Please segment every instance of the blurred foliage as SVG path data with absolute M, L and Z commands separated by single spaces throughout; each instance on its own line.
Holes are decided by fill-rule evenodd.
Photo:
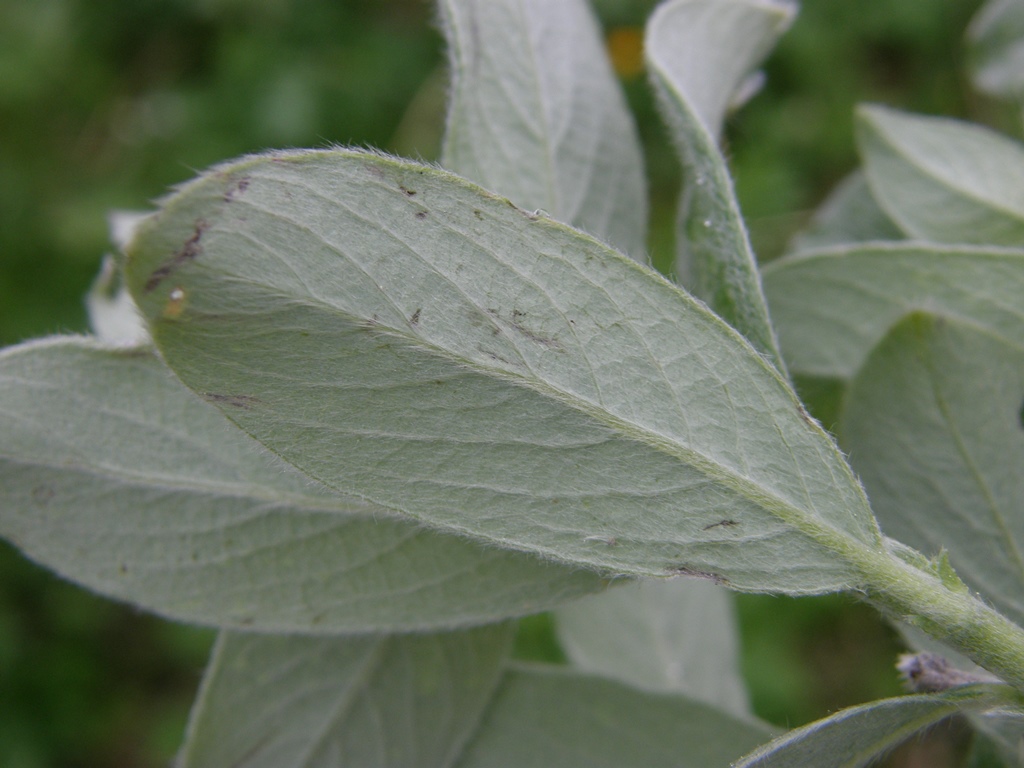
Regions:
M 5 0 L 0 3 L 0 343 L 86 328 L 82 297 L 109 246 L 105 214 L 113 208 L 138 209 L 213 162 L 275 146 L 369 145 L 428 159 L 436 155 L 445 105 L 444 54 L 426 0 Z M 741 202 L 761 257 L 773 257 L 831 186 L 856 164 L 850 112 L 857 101 L 881 101 L 916 111 L 965 117 L 1019 134 L 1017 112 L 969 90 L 962 34 L 978 0 L 804 0 L 801 15 L 766 67 L 767 86 L 728 127 L 727 143 Z M 0 764 L 9 768 L 122 768 L 165 765 L 177 745 L 212 632 L 170 625 L 85 593 L 24 561 L 13 549 L 0 545 Z M 798 600 L 743 595 L 739 600 L 746 670 L 756 711 L 777 724 L 795 726 L 842 706 L 897 692 L 892 666 L 897 640 L 871 610 L 840 597 Z M 680 175 L 639 64 L 638 34 L 654 0 L 595 0 L 609 35 L 609 47 L 640 125 L 653 199 L 651 251 L 660 268 L 671 262 L 671 228 Z M 541 617 L 525 624 L 517 651 L 522 657 L 559 659 L 549 621 Z

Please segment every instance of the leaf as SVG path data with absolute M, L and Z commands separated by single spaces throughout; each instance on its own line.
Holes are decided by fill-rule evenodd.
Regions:
M 987 93 L 1011 100 L 1024 101 L 1024 6 L 1017 0 L 989 0 L 973 18 L 967 31 L 968 50 L 970 58 L 972 80 L 976 88 Z
M 555 218 L 577 226 L 642 261 L 646 259 L 647 202 L 642 157 L 636 129 L 604 49 L 598 24 L 585 0 L 442 0 L 439 5 L 449 48 L 453 81 L 442 165 L 525 207 L 542 209 Z
M 481 547 L 463 539 L 430 532 L 366 503 L 340 498 L 286 469 L 225 420 L 215 407 L 193 396 L 146 350 L 110 351 L 84 339 L 57 339 L 11 348 L 0 354 L 0 531 L 30 557 L 95 590 L 181 620 L 225 626 L 312 632 L 354 632 L 458 626 L 537 611 L 604 586 L 598 575 L 556 566 L 531 556 Z
M 832 716 L 787 733 L 735 763 L 733 768 L 858 768 L 868 765 L 910 737 L 952 715 L 964 712 L 977 712 L 1012 706 L 1019 709 L 1022 703 L 1019 695 L 1010 686 L 985 684 L 957 687 L 941 693 L 906 696 L 882 700 L 843 710 Z
M 879 520 L 887 534 L 929 555 L 939 555 L 944 548 L 957 575 L 1014 621 L 1024 622 L 1024 522 L 1019 504 L 1024 494 L 1024 422 L 1024 335 L 1014 345 L 979 327 L 917 312 L 900 322 L 876 347 L 850 385 L 840 423 L 841 440 L 866 487 Z
M 282 153 L 220 167 L 176 195 L 143 229 L 129 252 L 129 281 L 164 357 L 178 375 L 274 452 L 325 484 L 451 531 L 568 562 L 631 575 L 687 574 L 728 581 L 738 588 L 802 593 L 841 588 L 857 578 L 846 557 L 881 551 L 877 530 L 857 483 L 829 438 L 807 419 L 792 391 L 766 361 L 705 307 L 652 272 L 564 225 L 527 213 L 454 176 L 434 169 L 356 151 Z M 178 291 L 185 299 L 184 311 L 166 312 Z M 712 527 L 730 518 L 737 526 Z
M 832 246 L 844 246 L 856 243 L 874 241 L 893 241 L 903 239 L 903 234 L 878 205 L 872 195 L 863 172 L 858 170 L 848 175 L 833 191 L 817 210 L 806 228 L 795 237 L 789 248 L 791 253 L 807 250 L 817 250 Z
M 1024 147 L 984 127 L 954 120 L 913 115 L 878 106 L 861 106 L 857 111 L 856 134 L 865 169 L 874 196 L 885 211 L 910 237 L 943 243 L 969 243 L 1022 247 L 1024 236 Z
M 860 367 L 870 351 L 900 318 L 918 309 L 966 319 L 1009 341 L 1024 337 L 1024 251 L 996 248 L 931 245 L 911 243 L 874 243 L 802 253 L 773 262 L 764 269 L 765 288 L 787 362 L 796 374 L 849 379 Z
M 512 669 L 504 679 L 481 727 L 457 768 L 549 768 L 722 768 L 772 734 L 765 726 L 742 721 L 682 697 L 645 693 L 611 682 L 556 668 L 521 667 Z
M 512 645 L 514 625 L 504 624 L 465 631 L 439 634 L 371 636 L 356 638 L 318 638 L 223 632 L 218 639 L 195 706 L 180 759 L 180 768 L 315 766 L 430 768 L 455 765 L 466 742 L 475 732 L 503 674 L 504 664 Z
M 710 704 L 741 718 L 749 716 L 749 703 L 739 667 L 739 643 L 732 595 L 718 585 L 692 580 L 634 582 L 563 606 L 556 612 L 558 638 L 570 661 L 581 670 L 608 677 L 645 690 L 679 693 Z
M 685 181 L 677 222 L 677 274 L 684 285 L 734 327 L 779 367 L 782 363 L 766 307 L 755 260 L 725 161 L 716 143 L 730 99 L 753 68 L 765 57 L 795 15 L 793 4 L 758 0 L 671 0 L 659 6 L 647 23 L 645 50 L 651 75 L 683 164 Z
M 559 668 L 503 666 L 510 646 L 509 626 L 504 625 L 446 634 L 348 638 L 316 638 L 223 632 L 218 642 L 192 717 L 180 768 L 288 766 L 367 768 L 379 766 L 447 768 L 558 766 L 562 768 L 659 768 L 719 768 L 772 735 L 764 726 L 744 722 L 682 697 L 649 694 Z

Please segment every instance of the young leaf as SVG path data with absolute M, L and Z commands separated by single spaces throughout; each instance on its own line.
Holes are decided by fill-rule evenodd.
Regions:
M 635 127 L 605 52 L 596 20 L 585 0 L 442 0 L 439 5 L 449 47 L 453 85 L 442 161 L 445 167 L 513 200 L 519 206 L 542 209 L 555 218 L 579 227 L 641 261 L 646 259 L 645 240 L 647 209 L 643 162 Z
M 863 172 L 858 170 L 847 176 L 835 189 L 817 210 L 806 228 L 795 237 L 788 250 L 792 253 L 808 250 L 817 250 L 832 246 L 846 246 L 854 243 L 874 241 L 893 241 L 903 239 L 903 233 L 885 214 L 874 199 Z
M 984 127 L 944 118 L 917 116 L 878 106 L 861 106 L 857 114 L 857 140 L 873 195 L 885 211 L 910 237 L 943 243 L 970 243 L 1021 247 L 1024 237 L 1024 147 Z
M 518 667 L 507 673 L 479 730 L 456 768 L 549 768 L 723 768 L 745 752 L 772 736 L 766 727 L 729 716 L 703 704 L 677 696 L 646 693 L 615 683 L 557 668 Z
M 574 665 L 586 671 L 620 680 L 630 685 L 648 690 L 680 693 L 711 704 L 742 718 L 749 716 L 748 699 L 739 669 L 738 640 L 732 595 L 718 585 L 692 580 L 639 581 L 563 606 L 555 613 L 560 644 Z
M 971 61 L 972 77 L 975 87 L 990 94 L 1018 101 L 1024 101 L 1024 6 L 1017 0 L 989 0 L 972 20 L 967 32 L 968 47 Z
M 85 586 L 178 619 L 216 625 L 306 632 L 354 632 L 458 626 L 541 610 L 604 585 L 596 574 L 559 567 L 527 555 L 480 547 L 466 540 L 430 532 L 364 502 L 342 499 L 288 472 L 212 407 L 185 389 L 153 355 L 144 350 L 110 351 L 84 339 L 62 339 L 7 349 L 0 356 L 0 534 L 30 556 Z
M 867 489 L 885 532 L 931 556 L 945 550 L 959 577 L 1017 623 L 1024 622 L 1024 519 L 1019 511 L 1024 492 L 1024 335 L 1013 344 L 979 327 L 916 312 L 897 325 L 875 349 L 850 385 L 840 424 L 840 437 Z
M 902 316 L 919 309 L 968 319 L 1011 343 L 1024 337 L 1024 251 L 996 248 L 940 246 L 911 243 L 873 243 L 799 254 L 770 263 L 764 270 L 765 288 L 787 361 L 795 373 L 848 379 L 859 369 L 869 352 Z
M 965 712 L 978 712 L 1013 706 L 1019 711 L 1024 703 L 1017 692 L 1009 686 L 984 684 L 953 688 L 941 693 L 906 696 L 878 701 L 844 710 L 832 716 L 792 731 L 757 750 L 735 764 L 733 768 L 860 768 L 868 765 L 910 737 L 952 715 Z
M 466 743 L 479 729 L 480 721 L 500 682 L 514 635 L 514 625 L 504 624 L 465 631 L 439 634 L 372 636 L 356 638 L 316 638 L 288 635 L 277 636 L 225 632 L 220 635 L 193 711 L 179 768 L 317 766 L 431 768 L 456 765 Z
M 882 551 L 875 523 L 855 479 L 829 438 L 809 420 L 785 382 L 762 357 L 705 307 L 652 272 L 568 227 L 532 214 L 442 171 L 370 154 L 340 151 L 274 154 L 220 167 L 182 190 L 143 229 L 130 250 L 129 281 L 164 356 L 179 376 L 270 449 L 329 486 L 456 532 L 567 561 L 634 575 L 687 574 L 728 581 L 738 588 L 800 593 L 842 588 L 859 578 L 848 559 Z
M 747 338 L 759 350 L 780 367 L 782 363 L 769 319 L 754 257 L 724 158 L 716 143 L 729 101 L 751 71 L 767 54 L 795 16 L 792 3 L 757 0 L 671 0 L 660 5 L 647 23 L 645 48 L 649 69 L 684 166 L 685 186 L 681 195 L 677 226 L 677 274 L 684 285 Z

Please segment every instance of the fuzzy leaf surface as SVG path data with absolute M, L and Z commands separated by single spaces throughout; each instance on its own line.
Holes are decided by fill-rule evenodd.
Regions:
M 840 423 L 840 438 L 863 482 L 886 533 L 932 557 L 945 548 L 956 573 L 971 587 L 1017 623 L 1024 621 L 1024 519 L 1020 507 L 1024 486 L 1024 335 L 1015 346 L 979 327 L 916 312 L 897 325 L 876 348 L 851 383 Z
M 605 52 L 599 27 L 586 0 L 442 0 L 439 5 L 449 50 L 453 80 L 442 163 L 447 168 L 509 198 L 520 207 L 544 209 L 552 217 L 578 227 L 641 261 L 646 259 L 647 198 L 639 140 L 630 112 Z
M 647 693 L 607 680 L 591 677 L 562 668 L 513 667 L 504 678 L 480 728 L 457 768 L 549 768 L 724 768 L 750 748 L 771 738 L 771 731 L 763 725 L 735 718 L 704 704 L 678 696 Z
M 692 580 L 651 581 L 647 580 L 609 589 L 606 593 L 591 596 L 561 607 L 556 611 L 556 625 L 560 644 L 573 664 L 582 670 L 609 677 L 646 690 L 681 693 L 741 717 L 749 717 L 749 703 L 739 667 L 739 645 L 732 593 L 715 584 Z
M 843 710 L 832 716 L 789 732 L 733 764 L 733 768 L 864 768 L 915 734 L 954 714 L 976 712 L 1021 705 L 1020 696 L 1010 686 L 982 684 L 952 688 L 941 693 L 913 695 L 882 700 Z
M 781 360 L 768 315 L 756 264 L 729 172 L 717 140 L 729 101 L 753 68 L 765 57 L 794 18 L 793 4 L 760 0 L 671 0 L 659 6 L 647 23 L 645 51 L 651 76 L 683 165 L 684 183 L 677 220 L 677 274 L 684 285 L 747 338 L 760 351 L 781 366 Z
M 914 115 L 878 106 L 863 106 L 858 109 L 856 127 L 858 144 L 873 195 L 885 211 L 910 237 L 941 243 L 972 243 L 1024 247 L 1024 146 L 987 128 L 954 120 Z
M 501 680 L 514 635 L 514 625 L 503 624 L 450 633 L 329 638 L 223 632 L 219 638 L 194 709 L 180 760 L 180 768 L 220 768 L 243 765 L 247 768 L 441 768 L 455 765 L 468 739 L 478 731 L 483 713 Z
M 805 252 L 775 261 L 764 269 L 765 287 L 787 362 L 795 373 L 848 379 L 860 368 L 870 351 L 899 319 L 917 309 L 969 320 L 1011 343 L 1024 337 L 1024 251 L 998 248 L 932 245 L 908 242 L 887 244 L 873 243 Z
M 741 589 L 816 592 L 847 586 L 855 576 L 836 552 L 881 552 L 880 538 L 859 486 L 829 437 L 807 419 L 795 396 L 771 365 L 713 313 L 655 273 L 569 227 L 530 213 L 443 171 L 379 156 L 339 150 L 268 155 L 220 167 L 180 191 L 143 228 L 129 252 L 129 283 L 165 358 L 179 376 L 275 453 L 327 485 L 445 529 L 572 563 L 633 575 L 689 574 L 728 581 Z
M 110 350 L 84 339 L 60 339 L 5 349 L 0 360 L 0 533 L 31 557 L 84 586 L 177 619 L 212 625 L 309 632 L 355 632 L 459 626 L 534 612 L 603 586 L 598 575 L 432 532 L 364 502 L 341 498 L 291 471 L 227 421 L 214 406 L 194 396 L 148 350 Z
M 347 638 L 318 638 L 226 632 L 219 639 L 192 717 L 180 768 L 215 768 L 237 764 L 255 768 L 287 765 L 299 768 L 461 768 L 557 766 L 568 768 L 720 768 L 772 735 L 765 726 L 738 719 L 683 697 L 647 693 L 562 668 L 505 666 L 511 636 L 506 625 L 443 634 Z

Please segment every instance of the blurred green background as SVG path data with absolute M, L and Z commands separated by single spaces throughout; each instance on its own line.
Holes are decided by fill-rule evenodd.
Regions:
M 86 330 L 82 297 L 109 246 L 106 219 L 110 209 L 144 209 L 169 188 L 213 162 L 266 148 L 353 144 L 379 147 L 412 157 L 435 158 L 444 113 L 444 55 L 428 0 L 0 0 L 0 344 L 51 334 Z M 767 65 L 767 87 L 730 123 L 727 145 L 742 205 L 759 255 L 770 259 L 837 180 L 856 165 L 850 113 L 858 101 L 881 101 L 915 111 L 964 117 L 1017 132 L 1016 112 L 972 92 L 965 73 L 963 31 L 979 0 L 804 0 L 801 15 Z M 213 634 L 159 621 L 63 584 L 0 543 L 0 765 L 10 768 L 122 768 L 166 765 L 177 745 Z M 757 713 L 782 726 L 796 726 L 837 707 L 899 692 L 892 666 L 899 642 L 869 609 L 839 597 L 800 600 L 740 596 L 745 665 Z M 597 4 L 645 144 L 653 203 L 651 249 L 657 265 L 670 261 L 672 214 L 680 177 L 643 76 L 636 66 L 637 33 L 654 0 L 599 0 Z M 527 658 L 549 658 L 553 652 L 549 625 L 542 619 L 526 623 L 519 650 Z

